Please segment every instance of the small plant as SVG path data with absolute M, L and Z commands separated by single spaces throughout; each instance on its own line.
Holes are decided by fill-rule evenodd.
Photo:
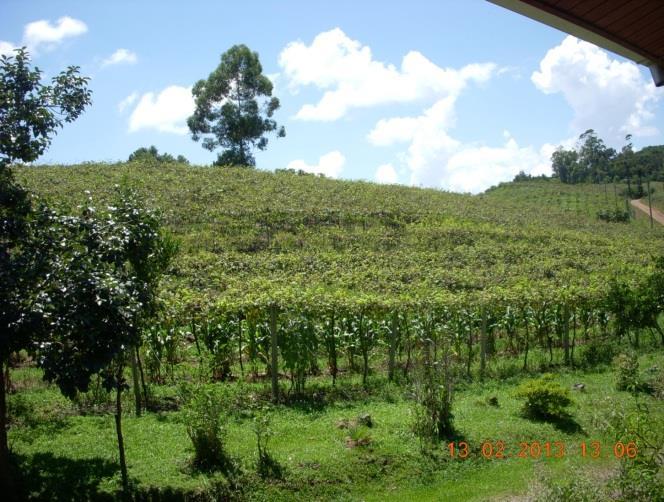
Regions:
M 610 364 L 615 355 L 615 348 L 612 344 L 604 343 L 604 344 L 593 342 L 588 345 L 581 355 L 581 362 L 584 367 L 591 368 L 603 364 Z
M 536 502 L 599 502 L 607 500 L 608 494 L 603 486 L 597 482 L 580 475 L 575 475 L 569 479 L 563 480 L 557 480 L 546 478 L 542 479 L 542 487 L 538 489 Z
M 664 369 L 660 369 L 655 367 L 650 369 L 651 376 L 647 385 L 649 388 L 652 395 L 657 399 L 664 400 Z
M 620 209 L 611 209 L 609 210 L 601 210 L 597 212 L 597 218 L 602 221 L 611 222 L 622 223 L 626 223 L 630 221 L 630 212 Z
M 412 430 L 420 439 L 422 448 L 436 443 L 444 439 L 453 437 L 455 430 L 453 424 L 452 401 L 452 390 L 451 381 L 442 363 L 434 362 L 427 364 L 426 361 L 416 376 L 415 385 L 415 398 L 417 403 L 414 410 L 414 421 L 412 425 Z
M 112 405 L 112 397 L 110 392 L 103 387 L 101 378 L 98 374 L 95 381 L 87 392 L 78 392 L 75 396 L 73 401 L 82 415 L 108 412 Z
M 257 470 L 259 475 L 263 478 L 274 478 L 281 479 L 283 476 L 282 467 L 274 458 L 270 453 L 268 449 L 268 445 L 270 438 L 274 435 L 274 431 L 270 428 L 271 420 L 270 411 L 267 407 L 261 409 L 255 413 L 253 420 L 253 429 L 256 436 L 257 444 Z
M 346 446 L 350 448 L 365 446 L 371 444 L 372 440 L 369 427 L 356 422 L 349 425 L 348 429 L 349 435 L 345 438 Z
M 187 387 L 182 390 L 187 403 L 184 410 L 183 419 L 194 448 L 194 455 L 193 464 L 201 469 L 225 468 L 228 464 L 228 457 L 224 447 L 227 419 L 225 395 L 211 386 L 202 386 L 191 389 Z
M 538 379 L 529 381 L 521 385 L 517 392 L 517 396 L 525 399 L 523 410 L 524 415 L 531 418 L 547 420 L 565 419 L 569 416 L 566 409 L 572 402 L 569 395 L 569 391 L 556 382 L 552 374 L 546 374 Z
M 615 358 L 614 363 L 616 370 L 616 390 L 635 392 L 640 388 L 638 355 L 635 353 L 622 353 Z

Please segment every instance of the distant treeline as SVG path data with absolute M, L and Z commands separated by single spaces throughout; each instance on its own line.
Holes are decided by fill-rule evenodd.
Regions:
M 559 147 L 553 154 L 551 158 L 553 172 L 552 177 L 559 178 L 561 182 L 570 184 L 587 183 L 626 182 L 630 191 L 643 192 L 642 184 L 647 180 L 664 181 L 664 145 L 646 147 L 635 153 L 631 141 L 631 135 L 627 135 L 625 139 L 626 143 L 620 151 L 607 147 L 602 139 L 598 137 L 594 130 L 590 129 L 580 135 L 575 148 L 569 150 Z M 523 181 L 547 177 L 543 175 L 538 177 L 532 176 L 522 171 L 514 177 L 514 181 Z M 634 189 L 631 188 L 632 183 L 636 183 Z
M 160 154 L 155 146 L 153 145 L 148 148 L 144 147 L 139 148 L 129 155 L 128 162 L 141 161 L 151 161 L 189 164 L 188 159 L 182 155 L 175 157 L 171 154 L 165 153 Z
M 563 183 L 581 183 L 585 182 L 602 183 L 609 181 L 624 181 L 630 184 L 634 180 L 639 187 L 644 180 L 664 180 L 664 145 L 646 147 L 634 153 L 630 135 L 625 136 L 626 143 L 619 152 L 612 148 L 607 147 L 602 139 L 598 137 L 594 130 L 590 129 L 580 135 L 576 148 L 568 150 L 560 147 L 553 153 L 551 160 L 553 172 Z

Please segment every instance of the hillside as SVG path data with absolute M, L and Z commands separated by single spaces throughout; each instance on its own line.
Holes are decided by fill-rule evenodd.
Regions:
M 651 230 L 641 219 L 628 224 L 606 223 L 597 220 L 596 211 L 618 203 L 598 185 L 567 185 L 545 180 L 505 184 L 476 197 L 434 190 L 327 179 L 311 175 L 243 169 L 193 167 L 171 164 L 133 164 L 25 167 L 17 175 L 29 187 L 53 203 L 74 206 L 85 202 L 87 189 L 94 202 L 105 202 L 115 184 L 128 184 L 141 192 L 149 204 L 161 210 L 166 224 L 180 238 L 182 251 L 171 274 L 171 287 L 185 285 L 198 292 L 233 303 L 276 297 L 316 295 L 356 298 L 368 295 L 372 301 L 419 299 L 435 297 L 445 302 L 479 293 L 502 296 L 527 289 L 530 295 L 551 294 L 559 288 L 602 289 L 608 278 L 619 273 L 637 273 L 664 244 L 664 230 Z
M 653 448 L 664 437 L 661 392 L 664 338 L 656 318 L 625 328 L 607 300 L 608 281 L 616 275 L 639 280 L 638 294 L 664 241 L 664 231 L 641 218 L 625 223 L 600 222 L 595 214 L 616 204 L 598 185 L 565 185 L 545 180 L 504 184 L 478 196 L 360 182 L 339 181 L 287 172 L 140 164 L 20 168 L 18 178 L 53 204 L 72 208 L 91 199 L 102 212 L 115 184 L 130 184 L 142 193 L 182 243 L 162 294 L 165 306 L 143 332 L 137 358 L 145 383 L 127 368 L 124 377 L 135 385 L 122 394 L 124 435 L 134 500 L 494 500 L 499 499 L 568 500 L 567 492 L 588 500 L 606 500 L 620 482 L 621 500 L 656 500 L 660 484 L 642 476 Z M 42 500 L 61 490 L 65 499 L 110 500 L 119 498 L 121 486 L 115 463 L 116 441 L 109 415 L 120 394 L 103 391 L 100 378 L 72 401 L 65 399 L 34 363 L 26 360 L 11 373 L 19 392 L 9 396 L 10 440 L 26 478 L 27 500 Z M 546 419 L 525 413 L 523 385 L 542 389 L 569 409 Z M 216 469 L 202 468 L 195 459 L 219 441 Z M 628 416 L 642 424 L 645 436 L 634 436 Z M 638 447 L 640 464 L 618 454 Z M 620 382 L 638 381 L 638 399 Z M 596 456 L 586 457 L 587 441 L 600 445 Z M 441 416 L 452 424 L 441 437 Z M 192 432 L 205 433 L 206 441 L 195 441 Z M 531 379 L 547 372 L 546 380 Z

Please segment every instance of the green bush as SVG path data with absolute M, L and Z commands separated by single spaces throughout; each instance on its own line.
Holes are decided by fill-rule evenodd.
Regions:
M 523 413 L 527 416 L 532 418 L 549 420 L 565 418 L 569 416 L 566 409 L 572 402 L 569 396 L 569 390 L 564 388 L 554 380 L 553 374 L 546 374 L 538 379 L 529 381 L 521 385 L 517 392 L 517 396 L 526 399 L 523 408 Z
M 582 476 L 576 475 L 569 479 L 563 480 L 556 480 L 546 478 L 542 480 L 542 487 L 538 489 L 536 502 L 601 502 L 607 499 L 608 495 L 604 487 L 597 482 Z
M 597 219 L 608 222 L 614 222 L 625 223 L 630 221 L 630 212 L 620 209 L 612 209 L 608 210 L 601 210 L 597 212 Z
M 269 439 L 274 435 L 274 431 L 270 428 L 271 420 L 271 412 L 268 407 L 264 407 L 255 412 L 253 419 L 253 429 L 256 436 L 257 444 L 257 472 L 261 478 L 268 478 L 281 479 L 283 476 L 283 469 L 277 460 L 273 457 L 268 448 Z
M 418 436 L 423 449 L 444 439 L 453 437 L 455 433 L 453 422 L 452 403 L 452 382 L 450 377 L 445 378 L 445 372 L 441 362 L 423 363 L 422 369 L 416 373 L 414 383 L 414 392 L 416 403 L 414 410 L 414 421 L 412 425 L 413 432 Z
M 614 345 L 607 343 L 601 343 L 593 342 L 587 345 L 581 354 L 581 364 L 588 369 L 602 364 L 610 364 L 615 356 L 616 350 Z
M 192 442 L 194 449 L 194 455 L 193 464 L 198 468 L 204 469 L 223 468 L 228 465 L 228 456 L 225 450 L 225 439 L 228 416 L 227 412 L 228 406 L 226 394 L 222 386 L 201 386 L 196 388 L 185 387 L 181 390 L 186 402 L 182 418 L 187 428 L 187 433 Z
M 664 501 L 664 481 L 661 474 L 661 467 L 657 466 L 651 466 L 637 462 L 633 462 L 623 461 L 621 464 L 620 473 L 613 483 L 617 488 L 621 496 L 619 500 L 652 501 Z
M 614 366 L 616 370 L 616 390 L 635 392 L 640 388 L 639 369 L 638 357 L 636 353 L 623 353 L 614 358 Z

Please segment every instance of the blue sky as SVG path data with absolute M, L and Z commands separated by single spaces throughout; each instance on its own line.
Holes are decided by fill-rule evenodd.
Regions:
M 50 77 L 68 65 L 79 65 L 83 74 L 91 77 L 93 104 L 80 119 L 62 129 L 40 163 L 125 160 L 137 147 L 155 145 L 160 151 L 184 155 L 196 164 L 209 164 L 217 157 L 190 139 L 184 122 L 192 108 L 189 87 L 217 67 L 221 53 L 240 42 L 259 53 L 264 72 L 274 79 L 275 92 L 283 105 L 274 117 L 287 128 L 285 139 L 271 138 L 268 149 L 255 155 L 260 169 L 294 167 L 342 178 L 374 180 L 475 192 L 512 177 L 520 170 L 537 174 L 550 171 L 549 157 L 556 145 L 572 146 L 576 137 L 587 128 L 595 128 L 609 145 L 619 148 L 626 133 L 632 133 L 636 147 L 664 143 L 664 89 L 655 88 L 647 70 L 605 51 L 482 0 L 322 2 L 120 1 L 107 2 L 3 0 L 0 10 L 0 52 L 25 44 L 31 49 L 34 63 Z

